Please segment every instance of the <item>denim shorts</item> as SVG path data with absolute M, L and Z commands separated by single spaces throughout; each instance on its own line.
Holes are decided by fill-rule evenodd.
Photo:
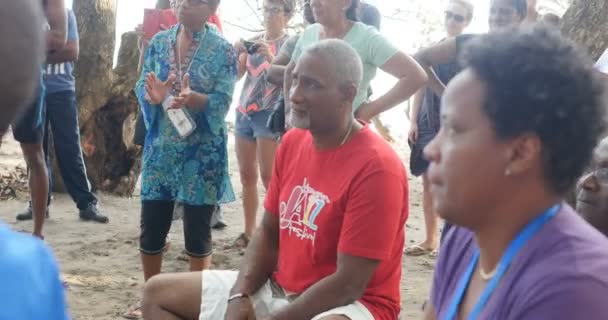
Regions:
M 44 123 L 46 119 L 46 106 L 39 95 L 30 105 L 27 110 L 13 125 L 13 135 L 15 140 L 24 144 L 42 144 L 44 135 Z
M 265 139 L 276 140 L 279 138 L 279 134 L 273 132 L 266 126 L 273 109 L 266 109 L 250 114 L 245 114 L 237 110 L 236 113 L 235 134 L 240 137 L 253 141 L 257 139 Z

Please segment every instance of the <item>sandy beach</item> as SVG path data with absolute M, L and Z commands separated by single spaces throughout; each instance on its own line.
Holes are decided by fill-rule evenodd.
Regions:
M 121 314 L 131 305 L 137 301 L 141 293 L 143 278 L 138 252 L 140 202 L 138 197 L 122 198 L 105 194 L 98 194 L 101 210 L 110 217 L 110 224 L 102 225 L 79 221 L 76 206 L 67 194 L 55 194 L 50 209 L 51 218 L 46 222 L 44 232 L 47 242 L 52 248 L 59 262 L 63 277 L 67 284 L 67 294 L 71 316 L 76 320 L 107 320 L 122 319 Z M 427 257 L 403 257 L 402 296 L 403 319 L 420 319 L 422 305 L 429 293 L 432 277 L 432 271 L 435 261 Z M 224 244 L 233 240 L 242 230 L 243 222 L 240 200 L 222 207 L 229 227 L 224 230 L 212 232 L 216 249 L 213 259 L 213 269 L 236 269 L 243 255 L 237 250 L 223 250 Z M 421 180 L 410 177 L 410 216 L 407 223 L 406 245 L 422 241 L 424 234 L 421 201 Z M 183 231 L 181 221 L 174 222 L 171 232 L 172 245 L 165 257 L 163 272 L 187 271 L 188 263 L 180 258 L 183 245 Z M 16 230 L 31 231 L 32 222 L 15 223 L 15 214 L 27 206 L 27 194 L 19 194 L 17 199 L 0 202 L 0 219 Z M 24 164 L 18 144 L 7 138 L 0 150 L 0 175 Z M 230 171 L 237 198 L 240 194 L 240 185 L 234 150 L 231 144 Z M 394 145 L 405 164 L 408 158 L 407 149 L 404 145 Z

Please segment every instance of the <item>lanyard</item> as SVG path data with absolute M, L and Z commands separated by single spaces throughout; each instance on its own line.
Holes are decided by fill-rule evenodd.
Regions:
M 555 205 L 547 210 L 541 215 L 537 217 L 525 226 L 524 228 L 510 244 L 506 251 L 503 255 L 499 262 L 495 276 L 492 278 L 483 291 L 477 303 L 468 318 L 468 320 L 475 320 L 480 314 L 513 260 L 519 252 L 525 245 L 551 218 L 557 214 L 561 206 Z M 479 250 L 477 249 L 465 273 L 460 281 L 451 304 L 448 310 L 447 316 L 444 320 L 453 320 L 457 318 L 457 314 L 467 288 L 479 259 Z

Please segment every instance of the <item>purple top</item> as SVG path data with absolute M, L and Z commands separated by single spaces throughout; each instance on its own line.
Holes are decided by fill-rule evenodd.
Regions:
M 570 207 L 564 204 L 559 213 L 553 218 L 532 238 L 515 258 L 480 315 L 479 319 L 507 319 L 530 320 L 544 319 L 561 320 L 581 319 L 592 320 L 608 319 L 608 248 L 608 239 L 588 224 Z M 437 320 L 445 320 L 459 282 L 466 270 L 477 247 L 472 233 L 464 228 L 452 227 L 445 236 L 435 270 L 431 299 Z

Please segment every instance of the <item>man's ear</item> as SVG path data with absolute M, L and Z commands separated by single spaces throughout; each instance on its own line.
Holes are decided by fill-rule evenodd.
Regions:
M 351 83 L 346 83 L 341 86 L 341 90 L 345 101 L 351 104 L 353 103 L 357 95 L 358 89 L 358 88 L 355 84 Z

